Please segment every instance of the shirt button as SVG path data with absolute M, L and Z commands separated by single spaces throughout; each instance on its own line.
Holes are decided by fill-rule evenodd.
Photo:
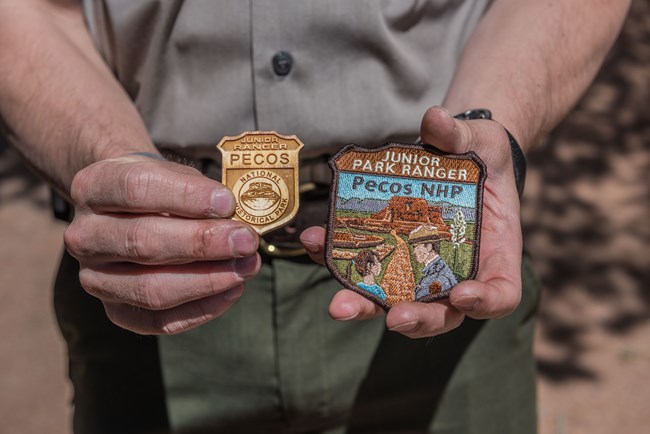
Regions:
M 273 69 L 276 75 L 283 77 L 289 74 L 292 68 L 293 60 L 292 56 L 287 52 L 283 51 L 279 51 L 274 55 L 272 59 L 272 63 Z

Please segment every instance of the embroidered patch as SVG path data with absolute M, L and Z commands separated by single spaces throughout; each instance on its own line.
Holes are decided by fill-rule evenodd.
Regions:
M 222 183 L 232 191 L 236 199 L 236 205 L 234 218 L 248 223 L 261 235 L 287 224 L 295 217 L 299 206 L 298 183 L 298 154 L 303 145 L 296 136 L 284 136 L 270 130 L 270 132 L 247 132 L 235 137 L 224 137 L 217 146 L 222 154 Z
M 445 154 L 428 145 L 390 143 L 381 147 L 369 149 L 351 145 L 345 147 L 330 160 L 333 177 L 326 246 L 326 262 L 329 269 L 340 283 L 377 303 L 387 310 L 400 301 L 415 301 L 428 302 L 448 296 L 451 289 L 460 281 L 474 278 L 477 272 L 478 262 L 483 189 L 486 173 L 485 165 L 474 152 L 459 155 Z

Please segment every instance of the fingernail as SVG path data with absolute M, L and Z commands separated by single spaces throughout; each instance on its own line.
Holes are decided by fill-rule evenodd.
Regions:
M 256 274 L 258 270 L 258 260 L 257 255 L 252 255 L 244 258 L 236 259 L 234 263 L 234 267 L 235 271 L 240 277 L 245 278 L 250 277 Z
M 214 190 L 211 198 L 212 214 L 218 217 L 228 217 L 232 215 L 234 211 L 235 202 L 234 197 L 230 191 L 224 188 L 219 188 Z
M 466 295 L 468 296 L 463 296 L 455 299 L 453 305 L 458 308 L 462 310 L 469 311 L 473 310 L 475 308 L 479 301 L 478 297 L 475 295 Z
M 225 300 L 230 301 L 235 301 L 239 299 L 242 295 L 244 289 L 242 284 L 238 286 L 230 289 L 222 293 L 222 296 Z
M 245 227 L 242 227 L 235 229 L 231 232 L 229 237 L 230 245 L 233 255 L 240 256 L 251 256 L 257 249 L 257 237 L 250 230 Z
M 419 322 L 417 321 L 412 321 L 410 322 L 402 323 L 389 328 L 389 330 L 399 332 L 408 332 L 413 331 L 419 326 Z
M 305 249 L 311 253 L 318 253 L 321 251 L 321 247 L 319 244 L 308 241 L 302 241 L 305 248 Z
M 347 317 L 342 318 L 338 318 L 339 321 L 350 321 L 356 319 L 361 314 L 358 312 L 355 313 Z

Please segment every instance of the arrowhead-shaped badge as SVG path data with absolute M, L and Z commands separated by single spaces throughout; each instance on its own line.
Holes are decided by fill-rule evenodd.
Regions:
M 248 223 L 261 235 L 289 223 L 296 215 L 299 206 L 298 183 L 298 154 L 303 145 L 296 136 L 285 136 L 272 131 L 267 132 L 247 132 L 235 137 L 224 137 L 216 147 L 222 152 L 222 183 L 232 191 L 237 201 L 234 218 Z
M 451 289 L 460 281 L 474 278 L 477 273 L 482 209 L 483 186 L 486 176 L 485 165 L 474 152 L 459 155 L 443 153 L 429 145 L 390 143 L 381 147 L 369 149 L 349 144 L 330 160 L 333 176 L 330 210 L 326 244 L 326 263 L 334 277 L 345 286 L 372 300 L 387 310 L 400 301 L 415 301 L 428 302 L 448 296 Z

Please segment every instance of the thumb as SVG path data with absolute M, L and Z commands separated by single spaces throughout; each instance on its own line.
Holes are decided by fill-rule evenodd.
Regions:
M 324 252 L 324 248 L 326 233 L 324 228 L 320 227 L 311 227 L 304 230 L 301 235 L 300 239 L 311 259 L 320 264 L 325 264 Z
M 433 146 L 445 152 L 458 154 L 473 151 L 483 155 L 492 153 L 484 149 L 489 144 L 508 142 L 503 130 L 498 124 L 489 120 L 476 120 L 468 121 L 456 119 L 444 108 L 439 106 L 433 106 L 426 111 L 421 122 L 420 134 L 422 142 Z
M 420 134 L 422 142 L 434 146 L 444 152 L 455 153 L 463 153 L 472 150 L 470 146 L 474 139 L 472 130 L 468 128 L 459 121 L 455 119 L 445 108 L 439 106 L 435 106 L 428 109 L 425 113 L 421 123 Z

